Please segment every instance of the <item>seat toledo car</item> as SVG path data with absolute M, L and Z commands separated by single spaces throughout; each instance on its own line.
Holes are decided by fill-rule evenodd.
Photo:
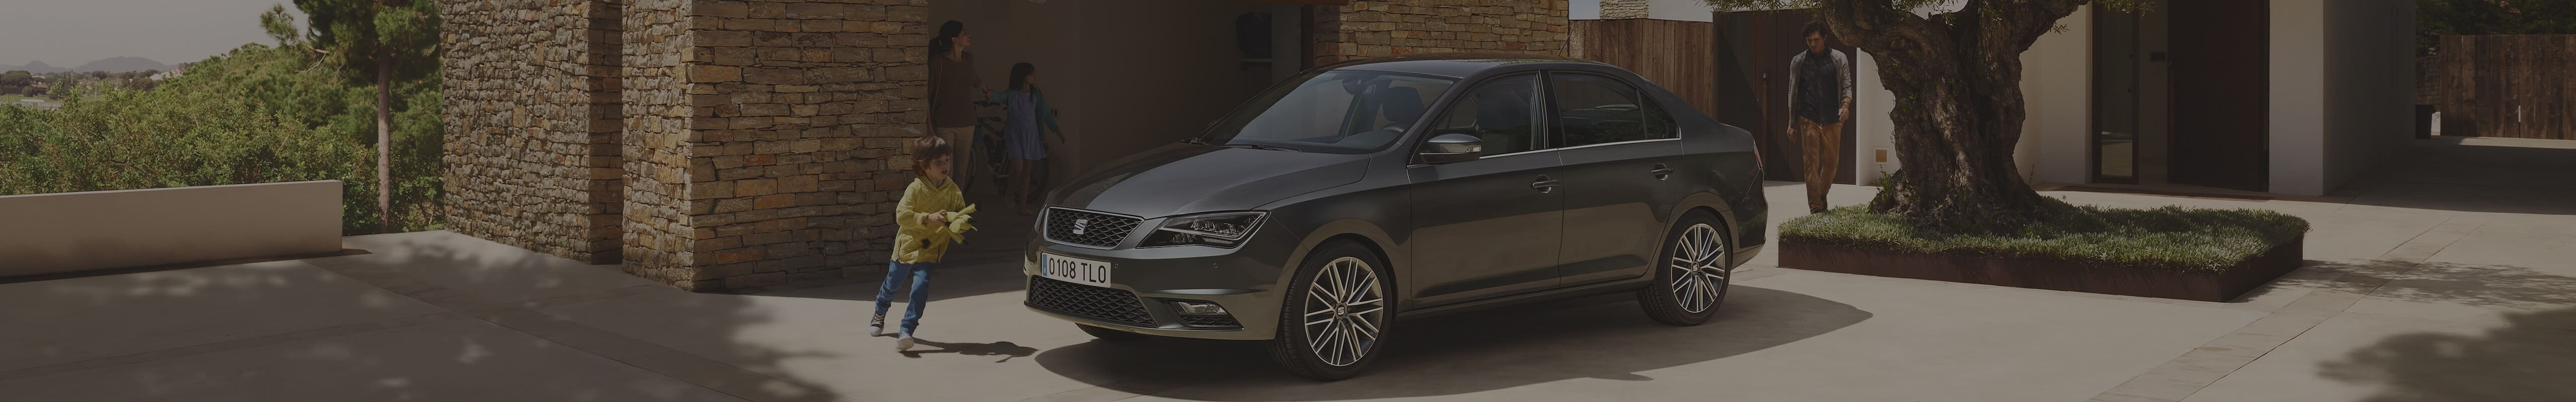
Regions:
M 1669 92 L 1627 71 L 1600 63 L 1526 56 L 1438 55 L 1363 60 L 1310 70 L 1265 91 L 1195 137 L 1106 164 L 1051 193 L 1025 260 L 1028 308 L 1075 323 L 1092 336 L 1113 341 L 1150 336 L 1263 341 L 1277 362 L 1296 375 L 1328 380 L 1352 377 L 1381 355 L 1389 337 L 1402 335 L 1406 319 L 1570 297 L 1634 291 L 1649 318 L 1677 326 L 1707 322 L 1727 294 L 1730 272 L 1764 247 L 1766 210 L 1753 140 L 1746 131 L 1718 123 Z

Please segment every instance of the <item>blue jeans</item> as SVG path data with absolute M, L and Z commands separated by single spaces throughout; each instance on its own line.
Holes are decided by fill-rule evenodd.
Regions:
M 905 282 L 905 277 L 910 276 L 910 293 L 907 301 L 906 314 L 900 324 L 900 333 L 911 334 L 917 326 L 929 296 L 928 289 L 931 273 L 936 267 L 937 263 L 918 263 L 910 264 L 895 262 L 890 264 L 887 274 L 880 286 L 880 290 L 875 299 L 875 307 L 872 323 L 881 323 L 889 310 L 891 301 L 898 288 L 898 284 Z

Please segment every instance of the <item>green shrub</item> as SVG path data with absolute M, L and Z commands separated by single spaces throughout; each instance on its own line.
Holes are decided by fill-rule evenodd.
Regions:
M 376 209 L 374 89 L 348 85 L 326 69 L 313 68 L 313 57 L 296 49 L 281 49 L 253 44 L 191 65 L 187 74 L 147 90 L 109 88 L 69 97 L 61 109 L 50 111 L 0 106 L 0 195 L 154 188 L 314 180 L 344 181 L 344 234 L 379 233 Z M 395 84 L 393 181 L 394 231 L 437 230 L 442 139 L 439 84 L 435 78 Z
M 2045 200 L 2050 219 L 2012 236 L 1942 235 L 1914 229 L 1898 216 L 1868 213 L 1864 207 L 1852 206 L 1790 220 L 1779 228 L 1783 241 L 1884 249 L 1931 254 L 1965 254 L 2004 258 L 2032 258 L 2082 263 L 2087 265 L 2189 271 L 2222 271 L 2275 247 L 2297 240 L 2310 228 L 2306 220 L 2272 211 L 2245 209 L 2202 209 L 2171 206 L 2142 210 L 2070 205 L 2053 198 Z

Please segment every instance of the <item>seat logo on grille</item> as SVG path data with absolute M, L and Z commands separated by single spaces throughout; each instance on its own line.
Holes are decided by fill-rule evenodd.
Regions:
M 1085 234 L 1088 221 L 1087 219 L 1074 219 L 1073 225 L 1072 234 L 1079 235 Z

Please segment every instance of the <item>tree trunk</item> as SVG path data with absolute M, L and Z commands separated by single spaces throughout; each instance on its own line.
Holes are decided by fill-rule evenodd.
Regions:
M 394 231 L 394 216 L 390 210 L 390 196 L 395 186 L 390 177 L 390 96 L 389 79 L 391 74 L 392 62 L 391 57 L 379 57 L 377 61 L 376 93 L 377 153 L 377 181 L 378 185 L 377 204 L 379 216 L 380 232 L 389 233 Z
M 2025 117 L 2024 98 L 2019 88 L 2022 76 L 2021 53 L 2087 0 L 1971 1 L 1956 12 L 1928 18 L 1889 6 L 1886 0 L 1828 1 L 1822 16 L 1845 40 L 1875 55 L 1883 83 L 1897 101 L 1889 112 L 1894 148 L 1904 163 L 1869 206 L 1871 212 L 1901 215 L 1919 229 L 1952 234 L 2009 234 L 2048 218 L 2046 201 L 2022 179 L 2012 157 Z

